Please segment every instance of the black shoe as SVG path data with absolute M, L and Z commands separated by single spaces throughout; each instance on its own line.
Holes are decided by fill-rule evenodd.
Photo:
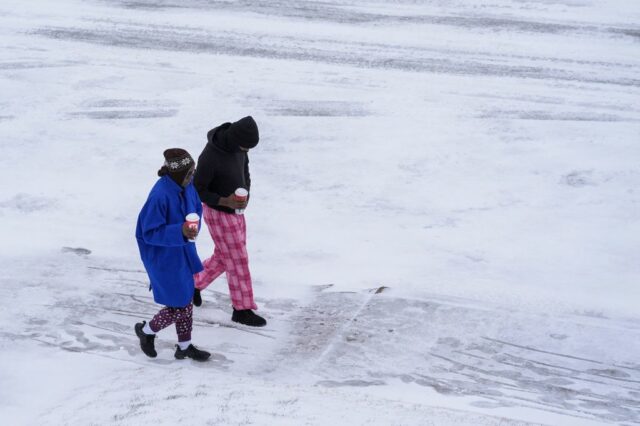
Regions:
M 201 293 L 199 289 L 195 289 L 194 291 L 193 300 L 193 305 L 197 307 L 201 306 L 202 302 Z
M 234 308 L 232 316 L 232 321 L 240 323 L 245 325 L 257 327 L 261 327 L 266 325 L 266 320 L 262 317 L 256 314 L 250 309 L 241 310 L 237 310 Z
M 211 354 L 205 351 L 197 349 L 193 344 L 190 344 L 187 349 L 183 350 L 177 344 L 176 346 L 175 359 L 181 359 L 190 358 L 196 361 L 200 361 L 202 362 L 208 360 Z
M 149 357 L 153 358 L 157 357 L 157 353 L 154 346 L 155 334 L 151 335 L 144 333 L 143 329 L 145 325 L 145 320 L 141 323 L 137 323 L 134 328 L 136 334 L 140 340 L 140 346 L 143 352 Z

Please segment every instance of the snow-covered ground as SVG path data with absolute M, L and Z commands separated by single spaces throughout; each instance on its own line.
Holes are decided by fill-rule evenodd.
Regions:
M 0 417 L 2 424 L 387 425 L 553 425 L 640 424 L 640 2 L 624 0 L 403 0 L 381 1 L 157 0 L 1 1 L 0 6 L 0 179 L 1 244 L 0 249 Z M 209 364 L 173 360 L 174 330 L 158 335 L 159 357 L 152 361 L 140 353 L 132 324 L 156 313 L 133 236 L 136 217 L 156 177 L 164 148 L 179 146 L 198 156 L 210 127 L 251 114 L 261 127 L 261 143 L 251 152 L 252 198 L 247 214 L 251 264 L 260 311 L 270 323 L 262 330 L 232 324 L 226 284 L 222 278 L 203 293 L 205 304 L 195 311 L 194 343 L 214 353 Z M 213 246 L 205 231 L 197 241 L 201 258 L 209 257 Z

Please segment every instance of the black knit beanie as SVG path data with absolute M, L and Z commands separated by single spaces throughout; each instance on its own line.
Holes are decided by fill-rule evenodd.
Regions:
M 231 124 L 226 131 L 226 135 L 230 143 L 234 145 L 249 149 L 253 148 L 259 143 L 259 134 L 257 124 L 251 116 L 247 116 Z
M 194 160 L 186 150 L 178 148 L 172 148 L 164 151 L 163 153 L 165 160 L 164 164 L 158 172 L 158 176 L 163 176 L 168 174 L 175 182 L 181 185 L 190 169 L 195 166 Z

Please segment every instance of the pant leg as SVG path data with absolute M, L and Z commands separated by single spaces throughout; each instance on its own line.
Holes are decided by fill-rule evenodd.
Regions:
M 231 300 L 234 307 L 239 310 L 246 309 L 257 309 L 254 299 L 252 287 L 252 281 L 248 263 L 248 255 L 246 247 L 246 224 L 244 215 L 231 214 L 217 211 L 214 210 L 214 226 L 212 234 L 216 247 L 220 249 L 222 255 L 221 257 L 227 276 Z
M 176 308 L 166 307 L 158 312 L 149 323 L 149 326 L 154 333 L 156 333 L 176 322 Z
M 195 288 L 202 290 L 206 288 L 225 271 L 224 263 L 221 259 L 222 255 L 217 245 L 214 250 L 214 254 L 203 262 L 204 270 L 194 275 Z
M 205 260 L 203 263 L 204 270 L 194 275 L 195 288 L 202 290 L 209 286 L 209 285 L 225 271 L 224 264 L 222 260 L 223 255 L 217 245 L 216 245 L 212 256 Z M 215 242 L 214 231 L 215 224 L 213 215 L 214 209 L 212 209 L 205 204 L 203 204 L 203 217 L 205 222 L 214 242 Z
M 191 303 L 186 307 L 177 309 L 176 322 L 176 330 L 179 342 L 186 342 L 191 340 L 192 327 L 193 323 L 193 306 Z

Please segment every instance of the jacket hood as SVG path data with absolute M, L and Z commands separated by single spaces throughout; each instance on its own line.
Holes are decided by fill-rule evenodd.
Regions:
M 209 131 L 207 135 L 208 142 L 225 151 L 230 152 L 239 152 L 241 147 L 250 149 L 255 147 L 259 141 L 259 131 L 256 123 L 251 116 L 247 116 L 233 123 L 225 123 Z
M 221 125 L 210 130 L 207 134 L 208 145 L 215 147 L 227 152 L 235 152 L 239 151 L 239 147 L 229 142 L 229 139 L 226 131 L 232 123 L 225 123 Z

